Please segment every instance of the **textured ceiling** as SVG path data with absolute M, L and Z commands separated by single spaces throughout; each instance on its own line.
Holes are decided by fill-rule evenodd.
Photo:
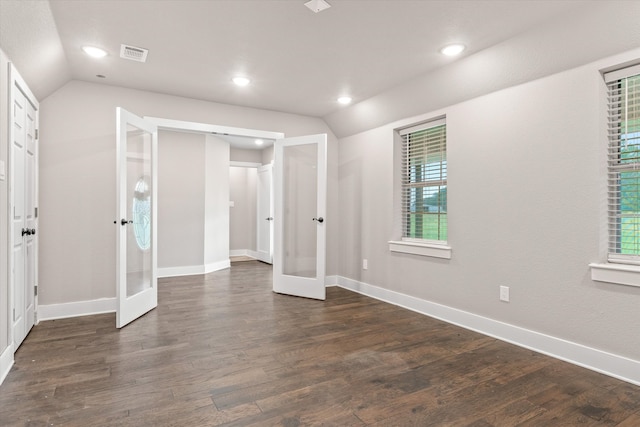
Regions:
M 639 1 L 623 1 L 433 0 L 328 0 L 333 7 L 316 15 L 304 6 L 305 0 L 95 0 L 89 1 L 67 0 L 38 1 L 22 0 L 0 0 L 0 46 L 14 62 L 38 98 L 43 99 L 71 79 L 89 81 L 211 101 L 325 118 L 338 137 L 367 126 L 444 105 L 471 96 L 574 66 L 596 54 L 610 54 L 637 42 L 634 34 L 626 44 L 619 42 L 625 34 L 610 38 L 598 33 L 614 30 L 628 31 L 626 25 L 618 26 L 616 19 L 637 16 Z M 118 58 L 121 42 L 149 49 L 148 61 L 144 64 Z M 463 42 L 469 47 L 460 58 L 443 57 L 437 50 L 449 42 Z M 437 104 L 415 105 L 409 88 L 417 82 Z M 89 44 L 107 49 L 108 56 L 97 61 L 83 54 L 80 47 Z M 252 78 L 252 85 L 241 89 L 231 84 L 231 77 L 240 73 Z M 351 94 L 355 104 L 347 108 L 336 104 L 337 96 Z M 448 91 L 452 83 L 458 90 Z

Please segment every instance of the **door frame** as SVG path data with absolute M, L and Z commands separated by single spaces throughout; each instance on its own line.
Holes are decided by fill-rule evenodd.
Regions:
M 15 333 L 13 324 L 14 320 L 15 299 L 16 291 L 15 276 L 12 271 L 13 261 L 13 253 L 14 229 L 11 219 L 14 200 L 13 164 L 11 152 L 14 138 L 13 119 L 13 110 L 15 91 L 19 90 L 35 110 L 35 124 L 36 134 L 34 176 L 34 207 L 37 213 L 39 206 L 39 122 L 39 102 L 13 64 L 9 62 L 8 73 L 9 90 L 7 98 L 9 102 L 8 118 L 7 163 L 5 175 L 7 183 L 7 267 L 8 309 L 7 316 L 9 321 L 8 348 L 11 348 L 11 355 L 18 351 L 14 344 Z M 37 290 L 39 281 L 38 268 L 38 253 L 39 231 L 35 236 L 33 241 L 34 253 L 34 284 L 35 288 L 34 303 L 34 325 L 38 323 L 37 311 L 38 307 L 38 299 Z M 34 221 L 38 230 L 38 215 L 34 213 Z
M 245 128 L 241 128 L 188 121 L 178 120 L 148 116 L 144 116 L 143 118 L 153 123 L 157 126 L 159 131 L 164 130 L 168 131 L 196 133 L 220 135 L 229 135 L 260 139 L 278 140 L 285 137 L 284 132 L 278 132 Z M 229 166 L 235 166 L 256 167 L 259 165 L 246 162 L 238 162 L 230 161 Z

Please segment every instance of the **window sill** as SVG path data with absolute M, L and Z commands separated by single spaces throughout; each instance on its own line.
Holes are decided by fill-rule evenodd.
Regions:
M 640 266 L 609 263 L 591 263 L 589 265 L 591 269 L 591 279 L 597 281 L 624 285 L 631 286 L 640 287 Z
M 392 252 L 397 252 L 423 256 L 447 259 L 451 259 L 452 250 L 450 246 L 444 245 L 423 243 L 404 241 L 389 241 L 389 250 Z

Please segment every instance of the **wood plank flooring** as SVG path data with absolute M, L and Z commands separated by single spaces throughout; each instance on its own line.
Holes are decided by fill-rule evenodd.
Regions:
M 308 426 L 560 426 L 640 426 L 640 388 L 632 385 L 339 288 L 328 288 L 328 301 L 320 302 L 271 293 L 271 267 L 256 261 L 233 264 L 233 268 L 203 276 L 162 279 L 159 285 L 159 307 L 120 331 L 114 328 L 115 314 L 43 322 L 36 326 L 16 354 L 16 364 L 0 389 L 0 426 Z

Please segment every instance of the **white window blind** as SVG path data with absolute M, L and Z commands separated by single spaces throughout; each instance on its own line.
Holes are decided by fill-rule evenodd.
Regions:
M 400 130 L 402 141 L 401 158 L 402 188 L 401 213 L 402 219 L 403 239 L 416 239 L 442 242 L 447 242 L 447 170 L 446 147 L 446 121 L 442 119 Z
M 609 234 L 608 257 L 610 262 L 640 264 L 640 67 L 632 67 L 605 74 L 608 91 L 608 226 Z

